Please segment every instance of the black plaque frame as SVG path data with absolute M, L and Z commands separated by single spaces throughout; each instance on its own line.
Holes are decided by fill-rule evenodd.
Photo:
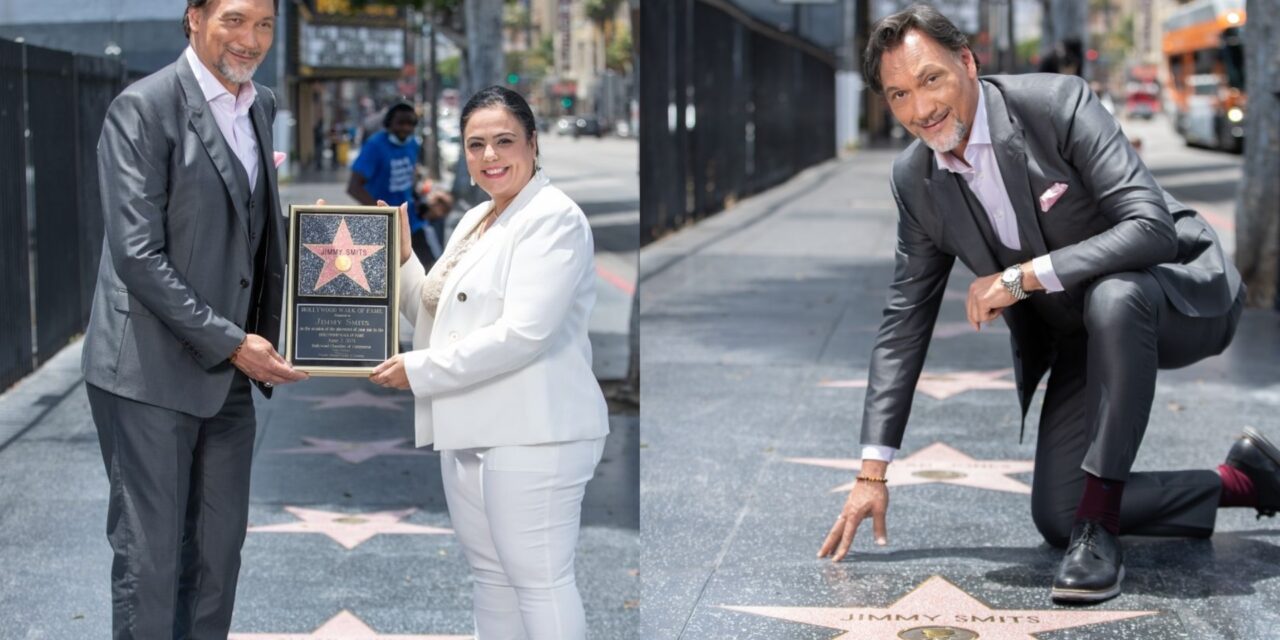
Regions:
M 368 377 L 379 363 L 399 353 L 399 262 L 401 239 L 396 207 L 363 206 L 295 205 L 289 209 L 289 272 L 287 284 L 285 358 L 296 369 L 318 376 Z M 303 246 L 301 227 L 307 216 L 354 218 L 377 216 L 386 218 L 385 257 L 385 286 L 366 295 L 348 296 L 330 293 L 320 294 L 302 289 L 315 283 L 302 283 L 304 252 L 311 252 Z M 326 322 L 327 334 L 300 336 L 300 331 L 311 327 L 311 332 L 320 331 L 313 323 Z M 374 348 L 362 356 L 351 352 L 355 340 Z M 369 326 L 357 325 L 361 321 L 375 323 Z M 346 277 L 345 272 L 333 279 Z M 349 343 L 344 348 L 339 342 Z

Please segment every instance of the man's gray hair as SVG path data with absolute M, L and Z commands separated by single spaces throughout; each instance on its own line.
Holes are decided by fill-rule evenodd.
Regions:
M 881 60 L 885 52 L 900 45 L 908 33 L 914 30 L 922 33 L 958 55 L 965 50 L 969 51 L 976 67 L 980 66 L 977 57 L 973 54 L 966 35 L 941 13 L 929 5 L 916 4 L 904 10 L 886 17 L 873 26 L 863 57 L 863 79 L 876 94 L 883 94 L 883 85 L 880 78 Z

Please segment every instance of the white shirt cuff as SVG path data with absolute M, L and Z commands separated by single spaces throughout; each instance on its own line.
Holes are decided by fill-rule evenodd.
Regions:
M 862 449 L 861 460 L 876 460 L 880 461 L 891 462 L 897 450 L 896 448 L 882 445 L 866 445 L 862 445 Z
M 1032 264 L 1033 269 L 1038 279 L 1047 292 L 1052 293 L 1056 293 L 1065 290 L 1054 270 L 1050 255 L 1047 254 L 1033 259 Z

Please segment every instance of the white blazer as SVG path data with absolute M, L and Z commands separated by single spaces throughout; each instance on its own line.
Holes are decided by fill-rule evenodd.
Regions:
M 420 298 L 427 274 L 415 256 L 401 267 L 400 310 L 414 326 L 413 351 L 404 354 L 405 369 L 415 398 L 415 430 L 417 447 L 433 443 L 438 450 L 574 441 L 602 437 L 608 434 L 607 407 L 593 370 L 587 320 L 596 299 L 593 239 L 587 219 L 580 208 L 539 171 L 446 277 L 434 319 Z M 465 237 L 492 207 L 491 201 L 467 211 L 450 239 L 450 247 Z

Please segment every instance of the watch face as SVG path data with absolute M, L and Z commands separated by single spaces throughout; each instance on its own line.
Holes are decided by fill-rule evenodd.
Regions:
M 1012 283 L 1017 281 L 1020 274 L 1019 271 L 1012 269 L 1008 269 L 1002 273 L 1002 280 L 1007 283 Z

